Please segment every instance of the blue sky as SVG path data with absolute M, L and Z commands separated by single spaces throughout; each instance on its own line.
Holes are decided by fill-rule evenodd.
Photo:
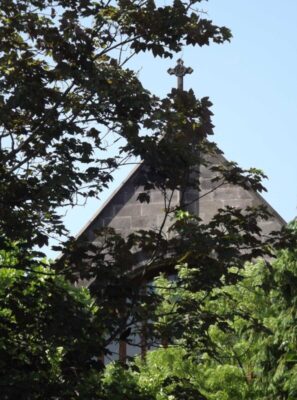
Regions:
M 216 24 L 228 26 L 234 35 L 231 44 L 213 45 L 203 48 L 187 48 L 172 60 L 160 60 L 144 54 L 131 62 L 129 66 L 136 69 L 144 86 L 157 95 L 164 96 L 176 85 L 175 78 L 167 74 L 167 69 L 174 66 L 177 58 L 182 55 L 186 66 L 191 66 L 194 70 L 193 74 L 185 78 L 185 89 L 192 88 L 198 97 L 209 96 L 213 104 L 215 131 L 214 140 L 224 152 L 228 159 L 238 162 L 241 167 L 256 167 L 262 169 L 270 179 L 265 184 L 269 192 L 263 195 L 285 220 L 290 221 L 296 216 L 297 196 L 297 129 L 296 125 L 297 103 L 297 0 L 285 0 L 281 2 L 274 0 L 212 0 L 201 3 L 201 7 Z M 92 200 L 84 207 L 79 207 L 67 213 L 66 220 L 72 234 L 76 234 L 124 178 L 128 172 L 127 167 L 117 175 L 110 189 L 102 194 L 101 200 Z

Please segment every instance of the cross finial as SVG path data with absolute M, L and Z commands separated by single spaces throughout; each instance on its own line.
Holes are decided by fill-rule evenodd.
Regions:
M 193 71 L 194 70 L 190 67 L 185 67 L 182 59 L 178 59 L 177 61 L 177 65 L 173 68 L 169 68 L 167 72 L 171 75 L 173 75 L 177 76 L 177 87 L 179 90 L 183 90 L 183 77 L 187 74 L 191 74 Z

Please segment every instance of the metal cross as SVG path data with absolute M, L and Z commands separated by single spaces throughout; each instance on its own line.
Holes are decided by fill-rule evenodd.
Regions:
M 169 68 L 167 72 L 171 75 L 173 75 L 177 76 L 177 87 L 179 90 L 183 90 L 183 77 L 187 74 L 191 74 L 193 71 L 194 70 L 190 67 L 185 67 L 182 59 L 178 59 L 177 61 L 177 65 L 173 68 Z

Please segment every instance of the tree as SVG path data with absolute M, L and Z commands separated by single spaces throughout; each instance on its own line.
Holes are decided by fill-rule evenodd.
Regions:
M 221 43 L 231 38 L 228 28 L 216 26 L 195 8 L 201 1 L 176 2 L 159 8 L 151 1 L 95 2 L 91 0 L 58 1 L 8 0 L 2 3 L 0 14 L 0 60 L 2 76 L 0 82 L 1 96 L 1 138 L 0 155 L 1 171 L 0 210 L 1 248 L 10 252 L 16 242 L 19 249 L 14 267 L 29 272 L 41 264 L 43 255 L 38 250 L 48 243 L 49 237 L 56 235 L 63 244 L 55 247 L 65 254 L 55 264 L 55 269 L 72 281 L 82 278 L 95 281 L 92 289 L 102 304 L 111 306 L 110 323 L 122 316 L 115 331 L 122 330 L 129 317 L 123 304 L 128 301 L 135 303 L 136 293 L 142 302 L 143 296 L 138 293 L 138 284 L 131 285 L 129 274 L 135 260 L 132 249 L 136 246 L 158 255 L 156 263 L 171 245 L 162 240 L 162 232 L 136 233 L 126 240 L 110 231 L 98 232 L 98 238 L 103 238 L 101 246 L 63 239 L 63 235 L 67 234 L 60 215 L 61 207 L 76 204 L 79 199 L 98 195 L 112 179 L 112 171 L 121 166 L 130 155 L 139 157 L 147 163 L 146 188 L 159 187 L 163 192 L 182 188 L 191 168 L 201 161 L 201 151 L 211 151 L 214 146 L 205 139 L 212 131 L 210 103 L 207 98 L 197 100 L 192 91 L 188 92 L 174 90 L 164 99 L 158 99 L 142 87 L 134 72 L 125 67 L 129 57 L 145 51 L 152 52 L 155 57 L 170 57 L 185 44 L 203 46 L 212 42 Z M 108 152 L 110 142 L 116 142 L 119 138 L 123 139 L 115 155 L 111 156 Z M 250 175 L 243 183 L 252 182 Z M 139 308 L 135 307 L 135 314 L 139 315 Z M 200 183 L 195 180 L 192 185 L 196 186 Z
M 17 240 L 30 252 L 34 246 L 42 247 L 47 244 L 50 237 L 67 235 L 61 216 L 60 207 L 76 204 L 80 199 L 98 195 L 112 181 L 112 172 L 124 164 L 131 155 L 139 157 L 148 163 L 150 170 L 146 177 L 147 187 L 176 189 L 182 187 L 191 167 L 201 162 L 201 154 L 212 151 L 214 147 L 206 139 L 212 132 L 210 101 L 206 98 L 198 100 L 193 93 L 174 90 L 164 99 L 158 99 L 143 88 L 134 72 L 125 67 L 129 58 L 142 52 L 152 52 L 155 57 L 171 57 L 185 45 L 202 46 L 211 42 L 222 43 L 231 37 L 229 29 L 215 25 L 196 9 L 201 0 L 183 3 L 178 0 L 167 6 L 157 7 L 153 1 L 142 1 L 96 2 L 89 0 L 64 1 L 8 0 L 2 3 L 0 32 L 1 38 L 0 57 L 1 65 L 1 144 L 0 151 L 1 173 L 1 226 L 2 248 Z M 248 175 L 244 181 L 261 190 L 258 173 Z M 120 137 L 124 140 L 113 156 L 108 151 L 112 142 L 117 142 Z M 240 180 L 240 168 L 234 176 L 228 171 L 228 180 Z
M 58 385 L 60 375 L 52 368 L 64 368 L 63 360 L 58 360 L 60 343 L 64 343 L 66 368 L 78 370 L 79 394 L 87 380 L 92 382 L 93 367 L 89 365 L 91 353 L 105 351 L 107 344 L 124 334 L 128 328 L 142 321 L 152 321 L 146 325 L 159 340 L 164 324 L 155 329 L 153 322 L 159 322 L 163 316 L 152 311 L 161 310 L 160 297 L 151 291 L 140 288 L 140 277 L 135 274 L 135 248 L 151 256 L 146 264 L 158 270 L 165 268 L 173 270 L 178 264 L 184 272 L 184 281 L 194 292 L 204 290 L 208 293 L 226 283 L 234 283 L 240 276 L 229 271 L 230 264 L 242 269 L 245 262 L 268 251 L 268 245 L 262 241 L 258 220 L 269 216 L 263 208 L 242 210 L 228 208 L 219 211 L 210 224 L 204 224 L 181 207 L 171 211 L 169 203 L 165 216 L 176 213 L 170 239 L 166 241 L 161 231 L 139 231 L 124 239 L 109 228 L 97 232 L 97 244 L 74 240 L 68 235 L 61 218 L 61 207 L 72 206 L 82 199 L 98 195 L 112 181 L 112 172 L 126 162 L 129 156 L 139 157 L 145 164 L 145 190 L 139 201 L 149 201 L 149 190 L 156 187 L 166 195 L 167 191 L 184 190 L 186 181 L 193 189 L 199 189 L 199 176 L 191 173 L 196 166 L 207 161 L 207 156 L 218 150 L 207 138 L 213 133 L 209 98 L 197 99 L 192 91 L 173 90 L 165 99 L 158 99 L 143 88 L 135 73 L 126 67 L 130 57 L 146 51 L 157 57 L 171 57 L 185 45 L 204 46 L 211 42 L 222 43 L 231 37 L 229 29 L 215 25 L 196 9 L 201 0 L 174 1 L 172 5 L 157 7 L 153 1 L 121 0 L 117 2 L 85 0 L 6 0 L 1 3 L 0 26 L 1 109 L 0 160 L 0 216 L 1 250 L 13 258 L 13 266 L 7 256 L 2 256 L 3 279 L 8 279 L 8 287 L 20 301 L 16 306 L 3 291 L 3 309 L 21 308 L 22 319 L 18 321 L 20 337 L 28 332 L 31 315 L 37 316 L 29 336 L 30 350 L 19 362 L 16 376 L 24 386 L 23 365 L 33 364 L 36 355 L 42 373 L 37 375 L 35 383 L 43 386 L 45 374 L 53 375 L 55 397 L 64 396 L 70 386 L 77 387 L 72 376 L 63 376 L 62 387 Z M 244 171 L 232 164 L 218 170 L 220 180 L 237 183 L 248 189 L 263 190 L 261 170 Z M 43 260 L 42 248 L 52 236 L 57 236 L 63 243 L 55 248 L 64 253 L 50 268 Z M 47 331 L 50 321 L 59 317 L 46 304 L 46 297 L 56 301 L 56 307 L 63 304 L 65 295 L 67 299 L 67 307 L 61 309 L 63 318 L 59 332 Z M 93 282 L 89 289 L 90 297 L 82 301 L 83 291 L 73 289 L 64 282 L 76 282 L 80 278 Z M 207 320 L 210 314 L 200 314 L 202 323 L 195 325 L 200 340 L 213 320 Z M 67 317 L 74 325 L 81 317 L 85 325 L 72 334 L 65 323 Z M 35 335 L 44 319 L 46 320 L 40 339 L 40 348 L 34 349 Z M 14 336 L 7 358 L 20 349 L 19 336 Z M 180 305 L 178 313 L 184 316 L 189 315 L 190 302 Z M 120 145 L 112 156 L 108 151 L 110 144 L 117 143 L 120 138 Z M 181 389 L 179 383 L 173 382 L 167 391 L 176 393 Z M 8 320 L 10 325 L 3 331 L 7 338 L 15 321 Z M 174 329 L 178 338 L 182 326 L 176 322 Z M 100 313 L 93 316 L 93 300 Z M 95 339 L 90 335 L 94 329 L 100 333 Z M 98 397 L 105 395 L 100 385 Z M 17 270 L 11 276 L 7 268 Z M 77 354 L 73 344 L 81 346 Z M 85 335 L 87 343 L 80 342 Z M 30 396 L 25 390 L 22 397 Z
M 168 338 L 169 348 L 156 350 L 148 354 L 145 361 L 136 360 L 137 369 L 132 365 L 132 373 L 140 386 L 145 387 L 159 399 L 166 399 L 166 387 L 176 383 L 185 389 L 190 387 L 206 399 L 216 400 L 261 399 L 294 399 L 296 395 L 296 322 L 296 242 L 291 247 L 277 252 L 275 261 L 269 267 L 266 260 L 259 260 L 255 263 L 250 263 L 240 272 L 242 279 L 234 284 L 224 284 L 219 288 L 215 288 L 210 291 L 196 290 L 190 285 L 186 285 L 186 276 L 191 272 L 184 266 L 180 271 L 180 280 L 173 283 L 162 277 L 157 279 L 155 285 L 163 299 L 162 315 L 158 323 L 165 332 L 175 334 L 176 338 Z M 289 226 L 292 239 L 296 241 L 296 223 Z M 179 310 L 180 306 L 184 308 L 187 303 L 187 309 L 182 314 Z M 236 267 L 229 268 L 236 274 Z
M 102 391 L 99 378 L 102 365 L 99 361 L 104 349 L 104 337 L 105 327 L 100 314 L 100 310 L 86 289 L 75 288 L 62 277 L 54 275 L 49 268 L 40 267 L 28 274 L 13 267 L 17 259 L 17 246 L 15 246 L 15 253 L 0 252 L 0 260 L 10 268 L 0 268 L 0 330 L 1 334 L 0 349 L 0 382 L 1 398 L 6 399 L 52 399 L 99 398 Z
M 112 3 L 106 1 L 78 0 L 74 1 L 54 0 L 9 0 L 2 2 L 0 15 L 1 109 L 0 119 L 1 123 L 1 227 L 3 246 L 6 240 L 19 240 L 30 249 L 35 245 L 41 247 L 48 243 L 49 236 L 67 234 L 58 211 L 58 207 L 76 204 L 80 197 L 85 198 L 98 195 L 112 179 L 112 171 L 122 165 L 130 154 L 149 158 L 156 149 L 156 144 L 167 122 L 166 109 L 172 100 L 161 101 L 144 89 L 134 73 L 124 66 L 130 57 L 141 52 L 152 52 L 155 57 L 170 57 L 185 44 L 198 45 L 208 45 L 211 40 L 220 44 L 231 37 L 229 30 L 215 26 L 212 22 L 202 17 L 194 8 L 201 1 L 190 1 L 186 4 L 176 0 L 172 5 L 157 7 L 153 1 L 120 1 Z M 107 152 L 112 142 L 116 142 L 120 138 L 125 139 L 118 153 L 112 156 Z M 143 128 L 153 130 L 154 135 L 141 135 Z M 163 118 L 156 122 L 157 113 L 163 114 Z M 203 104 L 200 112 L 206 111 L 208 104 Z

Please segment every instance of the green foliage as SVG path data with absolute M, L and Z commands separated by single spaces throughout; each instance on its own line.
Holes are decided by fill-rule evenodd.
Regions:
M 121 399 L 132 400 L 154 400 L 154 397 L 149 387 L 144 385 L 139 385 L 137 377 L 134 373 L 126 368 L 122 368 L 124 367 L 120 364 L 116 363 L 114 364 L 110 364 L 106 369 L 102 381 L 105 395 L 106 399 L 123 400 Z
M 295 268 L 255 267 L 259 287 L 250 282 L 253 270 L 242 271 L 246 262 L 272 252 L 272 245 L 280 247 L 296 242 L 289 233 L 264 241 L 257 222 L 270 216 L 264 208 L 220 209 L 209 224 L 205 224 L 185 210 L 187 205 L 183 198 L 186 189 L 199 190 L 199 174 L 192 173 L 198 165 L 209 166 L 208 157 L 218 153 L 216 145 L 207 140 L 213 133 L 209 98 L 197 99 L 193 93 L 174 89 L 162 100 L 147 91 L 127 64 L 131 57 L 142 52 L 150 52 L 156 57 L 171 57 L 185 45 L 201 46 L 231 40 L 228 28 L 216 26 L 195 8 L 202 0 L 176 1 L 169 5 L 157 6 L 154 1 L 124 0 L 115 1 L 71 0 L 3 0 L 0 12 L 0 269 L 0 388 L 3 399 L 134 399 L 145 400 L 238 399 L 251 398 L 254 394 L 296 397 L 295 358 Z M 156 188 L 164 195 L 165 217 L 159 231 L 138 231 L 124 238 L 112 229 L 106 228 L 93 232 L 96 243 L 88 237 L 77 241 L 70 237 L 62 221 L 61 207 L 73 206 L 89 197 L 98 196 L 111 182 L 113 172 L 127 161 L 131 155 L 145 162 L 139 183 L 145 187 L 138 200 L 150 202 L 150 189 Z M 147 364 L 138 363 L 139 372 L 124 369 L 119 365 L 112 366 L 103 374 L 99 358 L 106 352 L 109 344 L 143 321 L 147 321 L 147 334 L 157 342 L 165 339 L 183 348 L 157 352 L 148 356 Z M 258 191 L 264 190 L 261 181 L 263 173 L 257 169 L 243 170 L 231 163 L 221 168 L 213 167 L 214 181 L 220 186 L 230 183 Z M 157 290 L 143 290 L 142 275 L 147 272 L 153 276 L 160 270 L 174 273 L 179 270 L 179 281 L 170 283 L 162 276 L 157 282 Z M 48 265 L 39 251 L 54 234 L 62 243 L 54 248 L 64 253 L 53 265 Z M 171 200 L 175 190 L 182 192 L 181 207 L 172 207 Z M 166 219 L 172 215 L 176 216 L 167 237 L 162 232 Z M 91 283 L 88 290 L 73 286 L 81 278 Z M 257 376 L 248 383 L 246 369 Z M 271 304 L 273 298 L 279 299 L 278 306 Z M 119 143 L 111 153 L 110 146 Z
M 206 355 L 200 363 L 194 362 L 192 358 L 187 355 L 186 349 L 179 347 L 172 347 L 165 349 L 160 349 L 149 353 L 145 363 L 137 361 L 140 372 L 135 373 L 140 386 L 149 388 L 155 396 L 157 400 L 168 400 L 168 393 L 172 387 L 172 383 L 178 383 L 187 390 L 191 389 L 195 396 L 192 398 L 217 400 L 222 399 L 244 399 L 245 387 L 241 372 L 236 366 L 228 365 L 210 365 Z M 184 398 L 177 395 L 171 400 Z
M 26 273 L 13 268 L 14 260 L 10 256 L 11 262 L 10 268 L 0 268 L 0 376 L 1 398 L 6 399 L 54 399 L 97 398 L 94 394 L 100 392 L 100 382 L 98 378 L 98 373 L 102 367 L 98 359 L 103 350 L 103 343 L 104 327 L 100 319 L 100 311 L 87 290 L 73 287 L 65 279 L 50 272 L 49 268 L 40 267 L 32 273 Z M 1 259 L 8 258 L 7 254 L 1 253 Z
M 198 123 L 195 131 L 203 130 L 203 137 L 211 128 L 208 109 L 210 103 L 206 101 L 197 102 L 192 95 L 183 94 L 184 99 L 188 97 L 189 114 L 185 116 L 185 106 L 179 115 L 174 113 L 175 102 L 181 103 L 176 93 L 163 100 L 158 99 L 145 90 L 134 72 L 126 67 L 126 63 L 135 53 L 150 52 L 156 57 L 171 57 L 186 44 L 201 46 L 214 42 L 221 43 L 230 39 L 231 35 L 227 28 L 216 26 L 193 9 L 201 0 L 184 2 L 176 1 L 172 4 L 156 7 L 154 1 L 120 0 L 112 3 L 108 1 L 80 0 L 69 1 L 59 0 L 6 0 L 1 2 L 0 19 L 0 124 L 1 128 L 0 141 L 1 206 L 0 225 L 3 246 L 8 246 L 11 241 L 20 240 L 30 248 L 47 244 L 49 236 L 67 234 L 57 207 L 76 204 L 78 199 L 98 195 L 112 181 L 112 172 L 125 162 L 127 156 L 133 154 L 145 159 L 151 159 L 156 151 L 159 138 L 167 131 L 205 116 L 205 124 Z M 112 157 L 109 150 L 112 143 L 122 138 L 122 149 L 115 148 Z M 150 131 L 145 136 L 139 132 L 145 128 Z M 189 113 L 192 109 L 196 111 L 191 118 Z
M 173 282 L 159 276 L 154 286 L 163 299 L 163 303 L 158 309 L 159 318 L 155 328 L 172 343 L 169 348 L 156 350 L 148 354 L 145 362 L 137 359 L 136 363 L 138 370 L 134 373 L 141 386 L 148 388 L 158 400 L 168 399 L 168 383 L 176 382 L 184 388 L 196 390 L 196 396 L 213 400 L 232 400 L 287 399 L 292 400 L 296 398 L 296 314 L 296 282 L 297 266 L 296 247 L 279 252 L 275 261 L 270 266 L 267 261 L 261 260 L 254 264 L 248 264 L 240 273 L 241 279 L 235 284 L 223 285 L 208 292 L 204 290 L 194 291 L 192 285 L 187 285 L 187 278 L 191 272 L 185 265 L 180 267 L 179 280 Z M 290 225 L 291 234 L 296 235 L 295 227 Z M 232 266 L 233 273 L 238 273 L 237 269 Z M 177 395 L 174 399 L 184 398 Z M 182 306 L 184 312 L 179 311 Z

